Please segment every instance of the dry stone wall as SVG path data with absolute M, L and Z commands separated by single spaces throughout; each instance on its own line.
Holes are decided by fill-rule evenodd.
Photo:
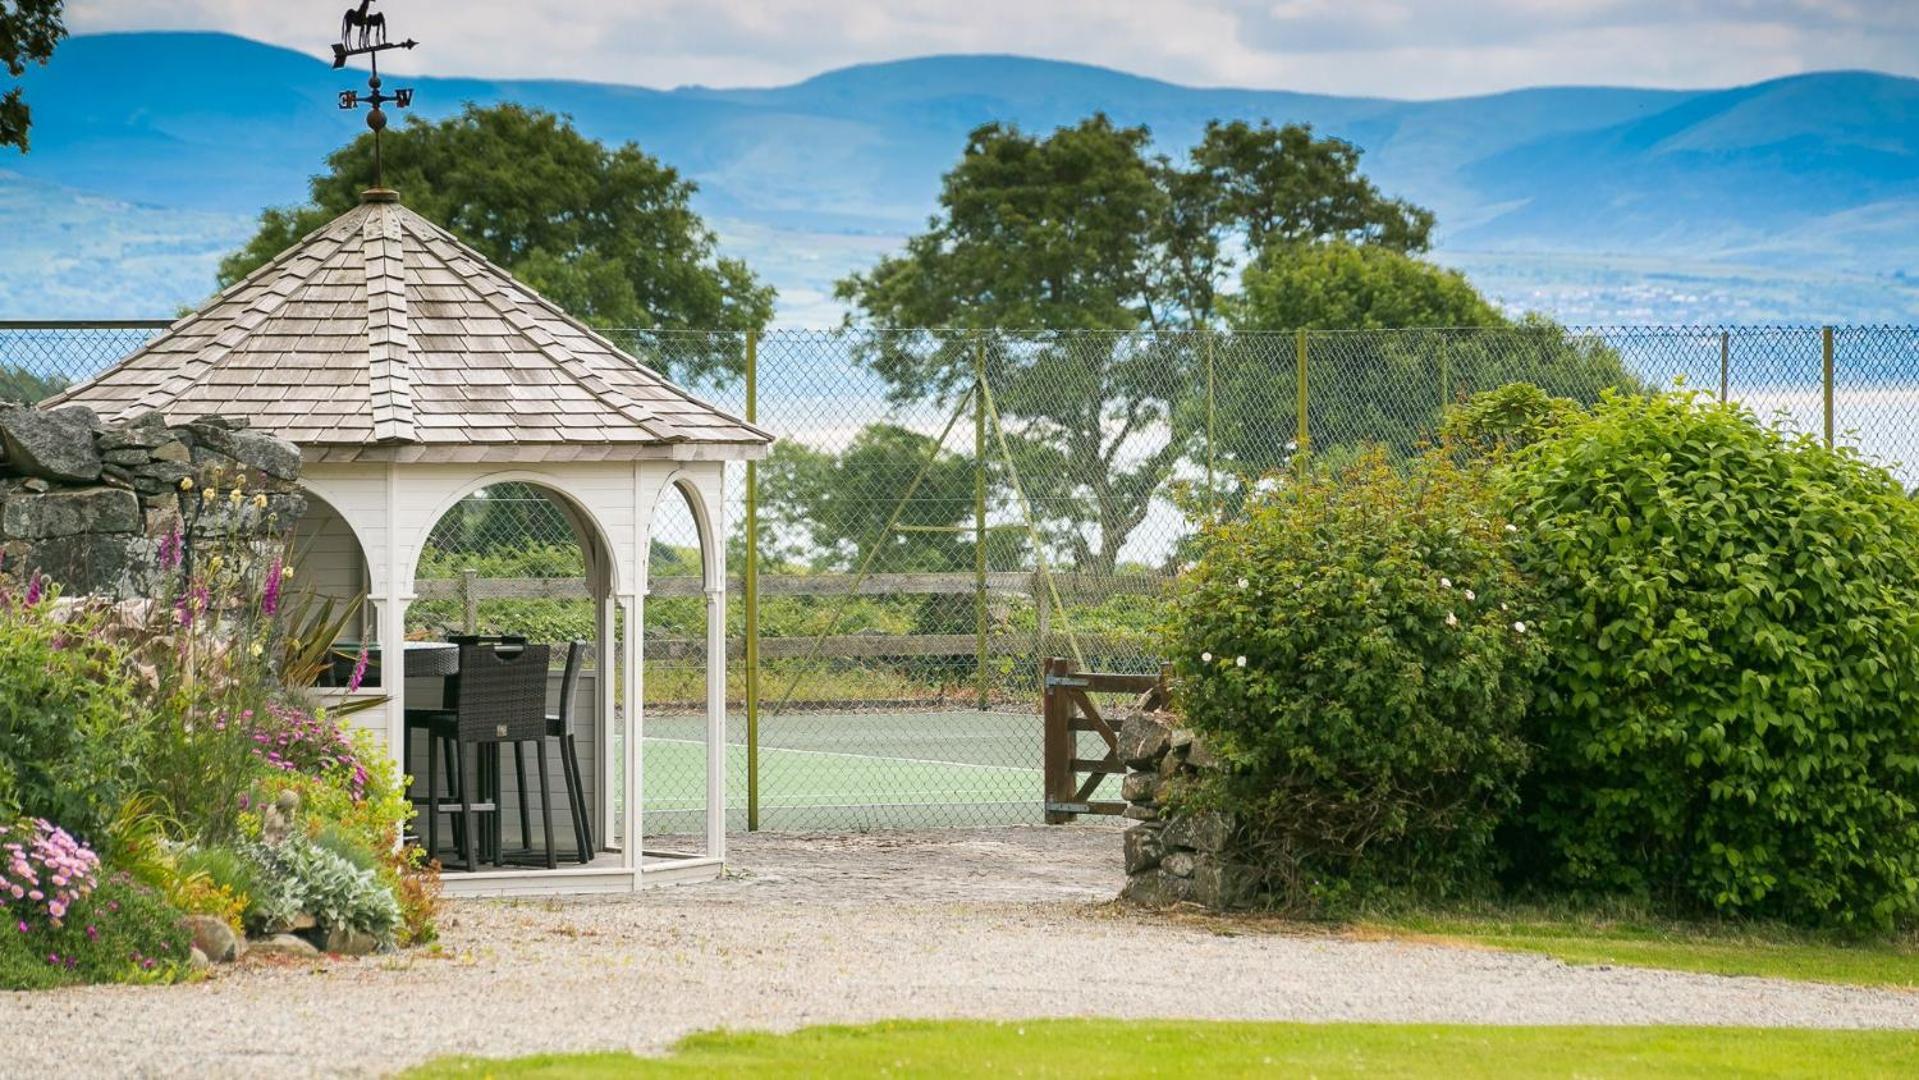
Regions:
M 200 481 L 216 473 L 233 481 L 243 476 L 248 498 L 264 494 L 266 506 L 249 506 L 255 517 L 293 523 L 305 507 L 297 491 L 301 457 L 295 446 L 212 415 L 172 426 L 156 411 L 122 423 L 105 424 L 92 410 L 78 405 L 46 410 L 0 404 L 0 560 L 0 566 L 19 575 L 40 573 L 60 584 L 66 593 L 127 598 L 152 594 L 160 538 L 190 522 L 199 533 L 231 527 L 240 515 L 192 513 L 186 501 L 200 494 L 182 490 L 182 480 Z
M 1235 821 L 1219 811 L 1179 809 L 1172 797 L 1180 786 L 1198 779 L 1206 769 L 1217 768 L 1217 761 L 1192 731 L 1180 727 L 1173 713 L 1141 708 L 1126 717 L 1119 733 L 1119 757 L 1129 771 L 1122 782 L 1122 797 L 1127 803 L 1124 815 L 1133 822 L 1122 834 L 1126 881 L 1120 897 L 1142 905 L 1160 907 L 1189 903 L 1213 910 L 1230 910 L 1251 907 L 1259 901 L 1257 872 L 1236 858 Z

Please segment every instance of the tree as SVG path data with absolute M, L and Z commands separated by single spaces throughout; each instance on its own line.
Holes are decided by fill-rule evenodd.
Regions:
M 1297 358 L 1291 332 L 1317 330 L 1308 339 L 1308 428 L 1313 451 L 1320 455 L 1373 442 L 1405 455 L 1433 431 L 1443 407 L 1472 393 L 1522 381 L 1583 403 L 1593 402 L 1606 387 L 1639 385 L 1614 350 L 1598 339 L 1574 337 L 1549 320 L 1534 316 L 1515 321 L 1504 316 L 1460 274 L 1383 246 L 1291 243 L 1267 248 L 1243 270 L 1241 290 L 1221 303 L 1236 337 L 1220 346 L 1215 427 L 1217 456 L 1239 475 L 1257 475 L 1283 465 L 1297 430 Z M 1364 333 L 1378 330 L 1429 332 Z
M 50 59 L 57 44 L 68 35 L 63 20 L 64 0 L 0 0 L 0 64 L 4 64 L 10 76 L 17 79 L 24 75 L 30 62 L 43 65 Z M 23 88 L 15 87 L 0 96 L 0 146 L 13 146 L 23 153 L 29 149 L 28 132 L 31 125 L 31 112 L 25 101 Z
M 1230 326 L 1240 331 L 1290 331 L 1299 329 L 1360 330 L 1430 327 L 1461 328 L 1506 325 L 1506 318 L 1460 274 L 1389 248 L 1339 243 L 1319 245 L 1292 244 L 1277 250 L 1269 249 L 1242 273 L 1240 292 L 1222 302 Z
M 1049 468 L 1024 470 L 1053 535 L 1082 569 L 1106 574 L 1203 426 L 1202 336 L 1193 332 L 1129 337 L 1131 331 L 1197 331 L 1217 322 L 1216 297 L 1249 252 L 1263 244 L 1338 241 L 1423 249 L 1432 215 L 1382 195 L 1357 172 L 1359 150 L 1296 125 L 1212 124 L 1185 164 L 1149 155 L 1150 131 L 1095 116 L 1042 138 L 993 122 L 971 132 L 959 163 L 944 177 L 938 215 L 897 254 L 841 281 L 836 291 L 868 325 L 1050 331 L 1016 346 L 965 335 L 877 335 L 864 339 L 865 361 L 886 379 L 896 401 L 929 397 L 956 404 L 982 370 L 1020 457 L 1053 455 Z
M 433 123 L 412 116 L 404 127 L 386 132 L 382 152 L 385 183 L 401 191 L 408 206 L 449 230 L 562 307 L 596 327 L 737 332 L 763 327 L 772 316 L 774 293 L 739 260 L 718 256 L 716 237 L 690 205 L 697 186 L 629 142 L 613 149 L 582 135 L 563 117 L 509 103 L 485 107 L 469 104 L 460 114 Z M 355 204 L 372 179 L 372 134 L 365 133 L 327 157 L 328 172 L 312 178 L 308 206 L 266 210 L 254 238 L 220 263 L 219 282 L 230 284 Z M 742 353 L 725 334 L 655 338 L 636 352 L 679 378 L 695 379 L 736 372 Z
M 975 538 L 969 529 L 974 519 L 977 461 L 950 448 L 934 453 L 935 438 L 891 424 L 879 423 L 863 427 L 843 451 L 820 450 L 789 439 L 776 444 L 762 470 L 761 495 L 769 538 L 790 537 L 786 558 L 803 558 L 820 570 L 851 571 L 865 565 L 874 573 L 971 571 L 975 565 Z M 1019 538 L 1006 529 L 989 532 L 989 565 L 1006 566 L 1018 555 Z M 897 528 L 882 535 L 886 523 L 898 511 Z

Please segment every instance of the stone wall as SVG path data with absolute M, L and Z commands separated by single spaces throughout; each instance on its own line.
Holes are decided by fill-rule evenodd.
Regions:
M 1230 816 L 1214 811 L 1180 810 L 1170 804 L 1173 791 L 1218 764 L 1194 733 L 1179 726 L 1173 713 L 1138 708 L 1124 719 L 1119 735 L 1119 757 L 1129 770 L 1121 786 L 1126 818 L 1134 822 L 1122 833 L 1126 881 L 1121 898 L 1154 908 L 1189 902 L 1215 911 L 1251 907 L 1258 902 L 1258 876 L 1252 868 L 1235 859 L 1235 824 Z
M 154 411 L 124 423 L 104 424 L 91 409 L 75 406 L 45 410 L 0 404 L 0 566 L 20 576 L 38 571 L 60 584 L 67 595 L 142 596 L 153 590 L 158 540 L 190 520 L 199 532 L 229 528 L 242 518 L 239 514 L 197 513 L 183 501 L 200 493 L 182 491 L 182 481 L 192 479 L 198 487 L 217 473 L 228 484 L 243 476 L 247 499 L 265 494 L 265 507 L 247 505 L 255 520 L 295 521 L 305 505 L 296 491 L 301 459 L 295 446 L 217 417 L 204 417 L 173 427 Z

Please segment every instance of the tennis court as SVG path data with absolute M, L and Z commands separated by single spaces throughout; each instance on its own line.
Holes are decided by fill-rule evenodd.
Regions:
M 762 719 L 760 743 L 760 825 L 767 829 L 836 830 L 957 824 L 994 824 L 1039 821 L 1042 807 L 1041 730 L 1037 714 L 952 710 L 896 712 L 793 712 Z M 648 833 L 680 832 L 695 826 L 704 803 L 704 719 L 686 714 L 649 713 L 643 746 L 644 802 Z M 729 718 L 729 827 L 744 828 L 747 790 L 744 716 Z

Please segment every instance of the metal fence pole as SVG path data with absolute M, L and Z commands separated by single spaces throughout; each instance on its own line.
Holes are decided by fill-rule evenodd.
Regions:
M 1204 346 L 1205 384 L 1205 437 L 1206 479 L 1209 502 L 1213 518 L 1218 521 L 1219 502 L 1215 476 L 1216 469 L 1215 398 L 1215 351 L 1214 334 L 1210 328 L 1202 327 Z
M 760 682 L 758 508 L 757 462 L 748 461 L 746 465 L 744 503 L 744 644 L 746 719 L 747 827 L 751 832 L 759 829 L 759 756 Z M 745 340 L 745 418 L 749 424 L 757 423 L 757 331 L 748 330 Z
M 1444 331 L 1440 331 L 1438 341 L 1438 359 L 1440 390 L 1440 404 L 1442 412 L 1451 402 L 1449 358 L 1449 340 Z
M 1825 444 L 1829 449 L 1834 445 L 1835 425 L 1834 395 L 1835 391 L 1834 364 L 1834 328 L 1829 325 L 1822 328 L 1822 367 L 1824 438 Z
M 1724 330 L 1719 330 L 1719 405 L 1723 405 L 1732 399 L 1730 391 L 1733 380 L 1733 336 Z
M 1308 331 L 1303 328 L 1296 331 L 1297 398 L 1297 450 L 1303 453 L 1307 451 L 1309 439 L 1308 418 Z
M 974 446 L 975 468 L 974 503 L 975 531 L 976 680 L 978 709 L 987 710 L 989 697 L 988 646 L 986 515 L 986 336 L 980 333 L 975 344 L 976 388 L 974 406 L 975 441 Z

